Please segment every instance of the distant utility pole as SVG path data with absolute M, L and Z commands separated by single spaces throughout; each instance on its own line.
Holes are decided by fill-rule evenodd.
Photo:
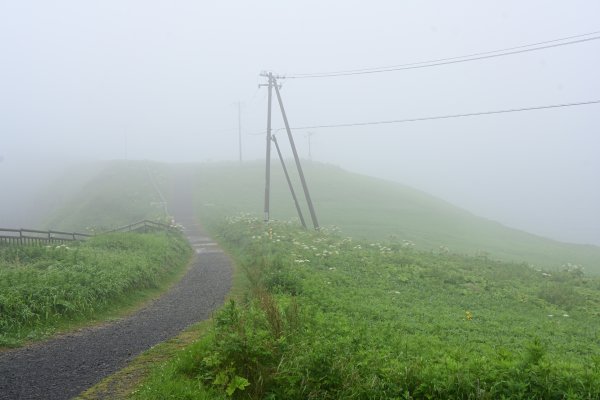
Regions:
M 306 135 L 308 139 L 308 144 L 309 156 L 309 160 L 311 160 L 312 162 L 311 145 L 311 137 L 316 133 L 314 132 L 307 132 Z
M 128 160 L 128 136 L 126 128 L 123 129 L 124 137 L 124 144 L 125 156 L 125 160 Z
M 242 103 L 238 100 L 235 104 L 237 105 L 238 111 L 238 129 L 239 149 L 239 159 L 240 165 L 242 162 L 242 138 L 241 117 L 241 109 Z

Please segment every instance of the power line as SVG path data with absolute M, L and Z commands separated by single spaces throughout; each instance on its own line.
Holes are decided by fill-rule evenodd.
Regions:
M 337 71 L 333 71 L 327 72 L 327 74 L 338 73 L 346 73 L 366 71 L 401 67 L 413 65 L 426 64 L 437 62 L 452 60 L 469 57 L 473 57 L 483 55 L 514 50 L 529 47 L 552 43 L 598 34 L 600 31 L 595 31 L 593 32 L 576 35 L 545 41 L 496 50 L 469 54 L 461 56 L 437 59 L 426 61 L 386 66 L 387 67 L 374 67 Z M 325 74 L 323 73 L 305 73 L 303 74 L 291 74 L 295 76 L 308 76 L 316 74 Z
M 565 40 L 598 34 L 600 31 L 594 32 L 557 39 L 514 47 L 491 51 L 477 53 L 461 56 L 412 63 L 402 64 L 384 67 L 378 67 L 317 73 L 293 74 L 292 75 L 278 76 L 278 78 L 285 79 L 294 79 L 317 78 L 347 76 L 356 75 L 373 74 L 413 69 L 433 67 L 443 65 L 460 63 L 485 59 L 493 58 L 558 47 L 587 42 L 600 39 L 600 36 L 569 41 L 565 42 Z
M 292 127 L 289 129 L 296 130 L 335 128 L 360 126 L 377 125 L 402 123 L 455 118 L 479 116 L 485 115 L 510 113 L 557 108 L 578 106 L 596 104 L 600 104 L 600 100 L 591 100 L 591 101 L 538 106 L 488 111 L 457 114 L 453 114 L 438 116 L 434 116 L 389 120 L 349 123 L 318 125 L 296 127 Z M 258 132 L 250 135 L 261 135 L 266 132 Z M 275 130 L 278 131 L 283 130 L 283 127 Z
M 600 103 L 600 100 L 595 100 L 591 101 L 540 106 L 500 110 L 489 111 L 447 115 L 393 120 L 389 120 L 365 122 L 339 124 L 321 125 L 297 127 L 291 129 L 303 129 L 333 128 L 344 127 L 373 125 L 388 124 L 401 123 L 443 119 L 478 116 L 494 114 L 498 114 L 527 111 L 576 106 L 587 105 Z

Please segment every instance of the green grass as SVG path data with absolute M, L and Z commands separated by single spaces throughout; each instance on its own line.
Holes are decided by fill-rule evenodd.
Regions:
M 519 264 L 499 262 L 484 256 L 472 257 L 446 252 L 420 252 L 404 241 L 373 242 L 350 239 L 337 234 L 306 232 L 293 224 L 275 223 L 267 230 L 261 222 L 245 217 L 233 220 L 220 229 L 220 236 L 249 278 L 250 288 L 244 298 L 229 303 L 217 314 L 207 335 L 155 369 L 150 379 L 139 387 L 133 398 L 148 399 L 178 398 L 185 399 L 223 398 L 252 399 L 401 399 L 422 398 L 447 399 L 594 399 L 600 397 L 600 314 L 600 279 L 585 276 L 578 267 L 549 272 Z
M 127 397 L 136 382 L 142 382 L 131 396 L 135 398 L 325 398 L 595 398 L 600 396 L 600 355 L 598 351 L 600 288 L 598 280 L 581 273 L 580 264 L 587 272 L 598 272 L 599 248 L 563 244 L 506 228 L 475 216 L 425 194 L 397 184 L 349 173 L 323 164 L 307 164 L 306 173 L 321 224 L 340 226 L 343 236 L 306 232 L 287 224 L 274 224 L 270 235 L 261 223 L 245 220 L 221 227 L 222 217 L 241 212 L 259 213 L 262 209 L 264 168 L 260 163 L 233 164 L 152 165 L 156 181 L 163 189 L 169 187 L 170 176 L 186 169 L 195 173 L 197 210 L 203 222 L 233 254 L 238 265 L 237 296 L 217 314 L 207 332 L 198 341 L 179 351 L 172 348 L 142 357 L 135 377 L 116 397 Z M 97 176 L 94 187 L 106 187 L 97 194 L 88 186 L 86 198 L 111 197 L 105 211 L 128 216 L 127 208 L 111 207 L 116 195 L 140 183 L 113 184 L 112 178 L 123 164 Z M 283 176 L 274 168 L 271 217 L 281 220 L 296 216 Z M 129 179 L 145 180 L 140 164 L 130 163 L 127 168 L 139 169 Z M 80 216 L 100 203 L 90 200 L 77 211 Z M 146 189 L 129 191 L 132 196 L 154 193 L 149 185 Z M 498 257 L 518 263 L 493 261 Z M 105 381 L 112 387 L 117 377 Z M 346 234 L 359 239 L 344 240 Z
M 0 346 L 16 346 L 30 340 L 42 339 L 57 332 L 112 318 L 130 311 L 149 299 L 162 293 L 184 270 L 191 251 L 185 239 L 178 233 L 156 233 L 147 234 L 102 234 L 82 243 L 74 243 L 67 246 L 34 247 L 0 246 Z M 81 166 L 55 181 L 48 187 L 45 197 L 49 206 L 46 226 L 51 229 L 99 232 L 145 219 L 162 221 L 167 219 L 161 197 L 157 189 L 159 183 L 156 177 L 164 166 L 155 163 L 115 161 Z
M 562 243 L 503 226 L 498 223 L 481 218 L 427 194 L 400 184 L 348 172 L 336 167 L 305 161 L 305 172 L 320 223 L 325 226 L 339 226 L 347 235 L 368 240 L 385 240 L 391 237 L 412 241 L 420 250 L 435 250 L 444 246 L 454 252 L 474 255 L 485 254 L 508 261 L 525 262 L 552 269 L 558 269 L 569 263 L 583 266 L 587 272 L 600 274 L 600 247 Z M 262 216 L 264 193 L 264 164 L 259 162 L 233 163 L 180 164 L 175 165 L 130 161 L 106 163 L 103 169 L 87 181 L 67 175 L 48 192 L 48 198 L 60 197 L 63 188 L 73 181 L 79 182 L 80 192 L 64 200 L 62 206 L 48 220 L 47 227 L 74 230 L 112 228 L 142 219 L 164 219 L 165 215 L 150 175 L 165 195 L 169 194 L 171 175 L 186 170 L 195 174 L 196 205 L 201 219 L 207 226 L 228 216 L 244 212 Z M 271 217 L 279 221 L 296 217 L 296 211 L 279 165 L 273 162 L 272 177 Z M 311 222 L 295 172 L 291 171 L 306 221 Z
M 103 234 L 92 238 L 85 242 L 56 246 L 0 246 L 0 346 L 15 346 L 27 341 L 43 338 L 71 324 L 80 324 L 129 306 L 150 296 L 177 277 L 187 263 L 190 253 L 189 245 L 179 233 L 158 232 L 146 234 L 126 233 Z
M 509 261 L 526 262 L 546 268 L 557 269 L 569 263 L 583 266 L 587 272 L 600 274 L 600 247 L 562 243 L 503 226 L 498 223 L 478 217 L 468 212 L 427 194 L 399 184 L 345 171 L 339 168 L 318 163 L 305 163 L 305 173 L 319 220 L 322 226 L 338 226 L 345 234 L 368 240 L 386 240 L 391 237 L 412 241 L 420 250 L 437 250 L 440 246 L 449 248 L 453 252 L 469 254 L 487 254 L 493 257 Z M 207 224 L 220 221 L 227 216 L 244 212 L 262 216 L 264 193 L 264 165 L 260 163 L 223 163 L 189 166 L 196 169 L 197 203 L 201 219 Z M 279 165 L 273 164 L 271 203 L 271 218 L 278 220 L 286 220 L 296 217 L 296 211 Z M 306 222 L 310 225 L 310 218 L 305 203 L 301 201 Z M 297 196 L 303 200 L 301 186 L 296 182 Z
M 156 163 L 115 161 L 107 164 L 93 175 L 84 180 L 72 179 L 78 181 L 78 189 L 70 188 L 68 197 L 50 213 L 46 223 L 47 228 L 83 232 L 100 232 L 122 226 L 145 219 L 157 221 L 165 221 L 167 217 L 162 204 L 162 200 L 153 183 L 152 176 L 156 175 L 161 166 Z M 47 193 L 47 197 L 52 198 L 61 195 L 65 187 L 71 185 L 71 174 L 59 178 Z
M 171 384 L 177 386 L 183 384 L 189 392 L 189 398 L 197 398 L 204 394 L 198 393 L 197 386 L 194 382 L 171 382 L 169 375 L 164 369 L 169 361 L 178 356 L 180 351 L 184 351 L 205 335 L 212 325 L 212 318 L 193 325 L 175 337 L 165 342 L 161 343 L 142 353 L 123 369 L 107 377 L 81 394 L 76 398 L 82 400 L 103 398 L 118 399 L 125 399 L 137 395 L 150 375 L 154 375 L 155 379 L 160 379 L 164 382 L 159 391 L 164 395 L 154 394 L 159 397 L 169 398 L 169 393 L 174 392 L 170 389 Z M 238 301 L 246 297 L 249 286 L 248 277 L 244 271 L 234 266 L 232 287 L 228 295 L 228 299 Z M 215 392 L 209 392 L 209 399 L 216 399 L 223 396 Z M 178 397 L 182 392 L 178 390 Z

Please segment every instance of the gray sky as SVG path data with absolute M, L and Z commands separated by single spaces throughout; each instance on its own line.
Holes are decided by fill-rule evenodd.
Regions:
M 0 178 L 7 187 L 7 174 L 32 158 L 43 158 L 48 165 L 62 159 L 153 159 L 165 161 L 222 160 L 237 158 L 237 112 L 234 101 L 244 101 L 243 126 L 245 134 L 265 130 L 267 90 L 257 90 L 260 70 L 272 70 L 282 74 L 330 71 L 401 64 L 500 49 L 591 32 L 600 31 L 600 3 L 592 1 L 425 2 L 421 1 L 251 1 L 18 1 L 0 0 Z M 314 160 L 332 163 L 351 170 L 395 180 L 437 195 L 477 214 L 517 228 L 566 241 L 600 244 L 600 138 L 600 104 L 578 107 L 448 120 L 314 131 L 312 150 Z M 292 126 L 386 120 L 523 107 L 600 99 L 600 40 L 481 61 L 373 75 L 284 81 L 282 92 Z M 263 155 L 264 136 L 243 135 L 245 159 L 258 159 Z M 306 133 L 296 132 L 301 154 L 308 156 Z M 279 116 L 275 114 L 274 127 L 281 127 Z

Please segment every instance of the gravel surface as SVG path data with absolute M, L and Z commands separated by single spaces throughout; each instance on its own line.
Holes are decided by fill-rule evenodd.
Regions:
M 196 254 L 191 267 L 185 276 L 164 295 L 129 317 L 106 325 L 84 329 L 20 349 L 10 350 L 0 353 L 0 399 L 70 399 L 126 365 L 132 358 L 156 344 L 172 337 L 191 324 L 209 317 L 212 311 L 222 304 L 230 288 L 232 270 L 230 260 L 193 219 L 190 177 L 180 174 L 175 181 L 174 194 L 169 203 L 170 211 L 185 228 L 184 232 L 195 249 Z

